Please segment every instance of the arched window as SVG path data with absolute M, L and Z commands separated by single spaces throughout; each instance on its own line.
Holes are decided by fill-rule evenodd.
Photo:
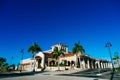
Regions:
M 55 65 L 55 61 L 53 60 L 49 62 L 50 64 L 50 66 L 54 66 Z

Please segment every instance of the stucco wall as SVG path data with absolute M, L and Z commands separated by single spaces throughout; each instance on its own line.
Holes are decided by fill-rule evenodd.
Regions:
M 76 61 L 76 55 L 72 56 L 66 57 L 62 57 L 60 58 L 60 62 L 62 62 L 62 60 L 73 61 L 77 62 Z

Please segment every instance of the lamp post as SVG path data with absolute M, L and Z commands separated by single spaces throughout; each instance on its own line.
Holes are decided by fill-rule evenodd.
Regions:
M 115 69 L 114 68 L 113 60 L 112 57 L 110 47 L 113 45 L 109 42 L 108 41 L 105 45 L 105 47 L 108 47 L 109 52 L 111 60 L 113 72 L 114 72 Z
M 20 53 L 21 52 L 22 53 L 21 60 L 21 66 L 20 73 L 22 70 L 22 63 L 24 51 L 24 49 L 21 49 Z
M 21 49 L 20 53 L 21 52 L 22 53 L 21 60 L 23 60 L 24 49 Z

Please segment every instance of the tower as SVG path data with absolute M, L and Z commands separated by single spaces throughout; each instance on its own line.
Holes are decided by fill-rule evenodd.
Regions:
M 60 43 L 53 45 L 52 48 L 52 52 L 56 46 L 57 48 L 58 46 L 58 50 L 62 49 L 65 50 L 65 53 L 68 53 L 68 46 L 64 44 Z

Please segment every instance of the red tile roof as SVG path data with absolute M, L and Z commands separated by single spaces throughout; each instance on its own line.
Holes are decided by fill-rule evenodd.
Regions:
M 65 53 L 67 54 L 63 54 L 65 55 L 61 57 L 70 57 L 75 55 L 72 53 Z
M 50 55 L 52 53 L 45 52 L 44 54 L 46 55 Z
M 35 58 L 43 59 L 40 57 L 40 56 L 35 56 Z
M 46 52 L 44 53 L 46 57 L 51 57 L 51 53 Z
M 85 57 L 91 58 L 90 57 L 90 56 L 86 54 L 82 54 L 81 53 L 80 58 Z

